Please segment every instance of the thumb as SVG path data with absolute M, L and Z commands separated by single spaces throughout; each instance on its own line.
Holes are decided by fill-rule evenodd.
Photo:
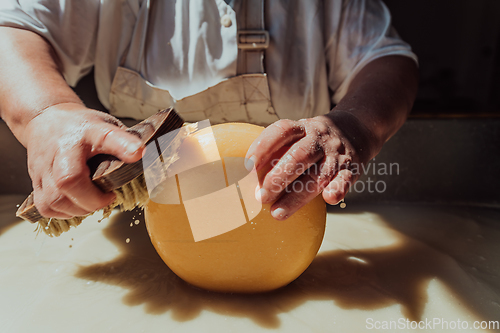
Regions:
M 137 161 L 142 157 L 142 153 L 144 149 L 144 146 L 141 140 L 136 136 L 128 132 L 123 128 L 108 124 L 104 124 L 95 135 L 92 135 L 91 142 L 93 142 L 92 155 L 101 154 L 108 154 L 116 157 L 126 163 L 132 163 Z

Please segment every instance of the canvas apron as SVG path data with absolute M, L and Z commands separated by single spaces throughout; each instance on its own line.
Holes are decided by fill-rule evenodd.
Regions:
M 188 122 L 194 122 L 207 119 L 213 124 L 228 122 L 246 122 L 266 126 L 279 119 L 272 105 L 270 95 L 267 77 L 264 71 L 264 52 L 269 43 L 269 35 L 264 29 L 264 0 L 258 6 L 254 0 L 251 6 L 248 1 L 241 1 L 237 11 L 238 45 L 237 76 L 225 79 L 221 82 L 198 93 L 178 100 L 174 99 L 167 90 L 155 86 L 143 78 L 139 73 L 142 57 L 140 57 L 135 69 L 131 69 L 120 66 L 116 71 L 110 91 L 110 114 L 119 117 L 128 117 L 136 119 L 144 119 L 165 108 L 174 107 L 184 120 Z M 142 25 L 143 31 L 147 31 L 147 18 L 136 22 Z M 146 33 L 144 33 L 140 43 L 143 51 L 145 45 Z M 129 55 L 127 51 L 123 59 Z

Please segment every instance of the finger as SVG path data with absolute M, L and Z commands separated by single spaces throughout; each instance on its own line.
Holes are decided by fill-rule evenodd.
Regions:
M 39 175 L 35 170 L 33 163 L 30 162 L 34 160 L 33 156 L 28 154 L 28 169 L 30 177 L 32 180 L 33 191 L 34 197 L 33 196 L 35 206 L 39 213 L 44 217 L 51 218 L 55 218 L 66 219 L 71 217 L 70 215 L 57 211 L 51 208 L 50 205 L 51 200 L 47 197 L 42 177 L 47 175 Z M 51 165 L 49 160 L 48 164 Z
M 86 158 L 84 152 L 79 149 L 74 149 L 67 151 L 62 151 L 57 154 L 53 166 L 53 172 L 52 176 L 54 180 L 55 187 L 68 198 L 74 204 L 82 208 L 88 213 L 98 210 L 110 204 L 115 198 L 114 193 L 104 193 L 91 182 L 90 175 L 90 171 L 86 163 Z
M 323 197 L 325 201 L 329 204 L 334 205 L 338 204 L 345 196 L 352 185 L 355 181 L 355 178 L 351 170 L 346 169 L 342 169 L 337 173 L 333 179 L 323 191 Z
M 112 155 L 127 163 L 132 163 L 137 161 L 141 158 L 144 147 L 140 139 L 136 135 L 129 133 L 122 128 L 110 124 L 104 123 L 100 126 L 94 126 L 89 130 L 88 137 L 89 142 L 92 144 L 92 150 L 91 155 L 102 154 L 107 154 Z
M 54 210 L 50 208 L 49 204 L 44 204 L 43 202 L 35 200 L 35 205 L 37 209 L 41 216 L 48 218 L 66 219 L 70 219 L 74 216 L 70 215 L 60 212 Z
M 321 193 L 323 187 L 320 178 L 320 173 L 317 168 L 312 168 L 308 172 L 300 177 L 287 187 L 283 194 L 271 207 L 271 215 L 278 220 L 285 220 Z
M 47 189 L 41 186 L 41 183 L 38 184 L 40 185 L 34 186 L 34 202 L 37 209 L 40 214 L 45 217 L 49 218 L 70 219 L 73 215 L 62 212 L 56 210 L 51 207 L 52 200 L 49 197 L 49 195 L 54 193 L 51 191 L 47 191 Z
M 80 207 L 72 201 L 67 197 L 61 194 L 54 200 L 49 204 L 50 208 L 55 211 L 72 217 L 75 216 L 83 216 L 89 214 L 91 212 Z
M 123 122 L 113 116 L 112 116 L 108 114 L 100 114 L 100 116 L 103 116 L 103 121 L 109 124 L 116 126 L 120 128 L 127 129 L 127 128 L 123 123 Z
M 262 203 L 269 203 L 275 201 L 281 194 L 283 190 L 303 173 L 321 159 L 324 153 L 315 138 L 308 136 L 295 143 L 281 158 L 271 170 L 266 175 L 257 196 Z
M 305 128 L 301 123 L 294 121 L 284 119 L 276 122 L 267 127 L 252 144 L 248 150 L 246 156 L 247 160 L 251 161 L 247 167 L 248 170 L 253 169 L 253 163 L 258 171 L 260 169 L 269 162 L 272 155 L 281 148 L 303 138 L 305 135 Z

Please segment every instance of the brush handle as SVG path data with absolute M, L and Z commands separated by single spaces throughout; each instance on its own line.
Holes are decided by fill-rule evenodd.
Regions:
M 143 163 L 142 159 L 134 163 L 127 164 L 111 155 L 99 154 L 91 158 L 87 161 L 92 177 L 92 182 L 104 192 L 109 192 L 121 187 L 134 179 L 143 173 Z M 171 131 L 182 127 L 184 120 L 171 108 L 161 111 L 128 129 L 126 131 L 138 136 L 145 145 L 151 141 Z M 15 215 L 34 224 L 44 217 L 38 211 L 34 203 L 34 194 L 33 191 L 21 205 Z

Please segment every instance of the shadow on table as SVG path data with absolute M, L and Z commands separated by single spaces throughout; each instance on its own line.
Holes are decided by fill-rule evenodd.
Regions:
M 279 328 L 280 322 L 279 315 L 290 311 L 311 300 L 331 300 L 339 308 L 368 310 L 382 308 L 400 303 L 403 316 L 411 320 L 421 320 L 427 300 L 427 287 L 430 280 L 436 278 L 443 283 L 474 312 L 481 317 L 487 312 L 486 317 L 490 317 L 491 306 L 480 304 L 474 290 L 470 289 L 470 279 L 450 257 L 437 251 L 425 244 L 402 235 L 399 243 L 393 246 L 367 250 L 322 252 L 298 279 L 287 286 L 275 291 L 263 294 L 245 295 L 215 293 L 194 288 L 177 277 L 161 260 L 151 243 L 143 219 L 137 225 L 129 226 L 136 213 L 122 213 L 116 215 L 103 233 L 120 248 L 122 254 L 112 261 L 81 267 L 75 276 L 80 278 L 120 286 L 130 290 L 123 300 L 129 306 L 145 304 L 145 312 L 153 314 L 160 314 L 170 311 L 174 320 L 185 321 L 195 319 L 204 309 L 222 315 L 250 318 L 260 326 L 268 328 Z
M 0 236 L 3 236 L 1 235 L 9 230 L 9 229 L 22 222 L 23 220 L 14 217 L 14 218 L 5 219 L 0 221 Z
M 17 210 L 17 205 L 22 203 L 25 197 L 21 195 L 6 195 L 4 196 L 0 196 L 0 236 L 7 231 L 12 227 L 23 221 L 22 219 L 16 218 L 15 214 Z

